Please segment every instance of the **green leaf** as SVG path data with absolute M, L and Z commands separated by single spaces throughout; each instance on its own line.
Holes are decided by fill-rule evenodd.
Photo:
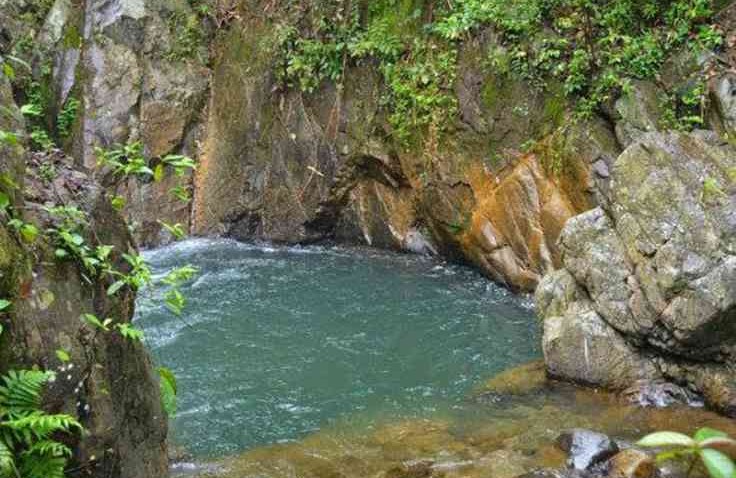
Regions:
M 115 211 L 121 211 L 125 206 L 126 202 L 125 198 L 121 196 L 116 196 L 111 199 L 111 205 Z
M 4 299 L 0 299 L 0 311 L 3 311 L 8 308 L 12 305 L 12 302 L 9 301 Z
M 108 287 L 107 292 L 107 296 L 111 296 L 117 293 L 122 287 L 126 285 L 126 282 L 122 280 L 117 280 L 119 281 L 116 281 Z
M 16 476 L 16 467 L 14 459 L 13 452 L 1 439 L 0 442 L 0 476 L 5 477 L 9 477 Z
M 138 329 L 127 323 L 120 323 L 115 326 L 118 330 L 122 336 L 129 340 L 139 342 L 143 340 L 144 334 L 142 330 Z
M 2 67 L 3 71 L 3 73 L 9 80 L 13 81 L 15 78 L 15 71 L 13 67 L 9 64 L 7 63 L 3 63 Z
M 10 205 L 10 199 L 8 195 L 2 192 L 0 192 L 0 210 L 6 210 Z
M 36 239 L 39 233 L 37 227 L 31 224 L 24 224 L 20 229 L 20 233 L 22 237 L 25 241 L 29 243 L 33 243 Z
M 644 447 L 669 447 L 674 446 L 687 447 L 691 447 L 696 444 L 694 440 L 686 435 L 680 433 L 664 431 L 666 432 L 658 432 L 647 435 L 637 442 L 637 445 Z
M 695 433 L 693 437 L 696 442 L 701 442 L 705 440 L 710 438 L 723 437 L 728 437 L 728 434 L 712 428 L 706 427 L 698 429 Z
M 25 104 L 21 106 L 20 110 L 23 115 L 37 117 L 41 116 L 43 112 L 39 106 L 34 104 Z
M 186 233 L 184 230 L 183 226 L 179 223 L 172 225 L 160 220 L 156 221 L 173 236 L 175 240 L 181 240 L 186 237 Z
M 55 352 L 57 357 L 62 363 L 66 363 L 70 361 L 71 359 L 70 355 L 66 351 L 62 349 L 59 349 Z
M 167 368 L 161 366 L 158 370 L 160 378 L 160 387 L 162 407 L 169 417 L 173 417 L 175 415 L 177 407 L 177 402 L 176 398 L 177 394 L 177 383 L 174 374 Z
M 104 322 L 100 321 L 94 314 L 82 314 L 81 318 L 83 321 L 91 325 L 96 328 L 106 331 L 110 330 L 107 326 L 109 319 Z
M 153 177 L 155 182 L 159 182 L 163 179 L 164 173 L 164 167 L 163 163 L 159 163 L 155 168 L 154 170 Z
M 716 450 L 710 449 L 704 449 L 700 451 L 701 459 L 706 467 L 711 478 L 733 478 L 736 473 L 736 466 L 730 458 L 724 454 Z
M 725 454 L 733 459 L 736 459 L 736 440 L 726 436 L 717 436 L 710 438 L 708 438 L 699 443 L 700 448 L 704 449 L 706 448 L 713 449 Z

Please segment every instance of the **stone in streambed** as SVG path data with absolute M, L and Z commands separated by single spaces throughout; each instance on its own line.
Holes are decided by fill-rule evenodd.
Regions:
M 392 468 L 385 473 L 384 478 L 430 478 L 434 476 L 432 468 L 433 463 L 430 461 L 420 461 L 420 462 L 404 464 Z
M 607 474 L 609 478 L 651 478 L 655 472 L 655 463 L 653 458 L 648 454 L 642 451 L 631 448 L 622 451 L 613 456 L 608 463 L 609 469 Z
M 525 395 L 541 389 L 545 386 L 547 381 L 545 365 L 543 360 L 537 360 L 504 371 L 485 382 L 480 391 L 481 394 L 489 393 L 507 395 Z
M 607 436 L 603 434 L 583 429 L 572 429 L 561 434 L 557 439 L 558 446 L 569 454 L 568 462 L 568 466 L 577 470 L 586 470 L 599 463 L 602 462 L 618 452 L 618 446 Z

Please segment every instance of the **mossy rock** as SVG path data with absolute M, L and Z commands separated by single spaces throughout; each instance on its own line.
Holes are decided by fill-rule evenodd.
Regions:
M 490 393 L 506 395 L 526 395 L 544 388 L 547 382 L 546 368 L 543 360 L 537 360 L 504 371 L 485 382 L 479 389 L 477 393 L 481 394 L 486 393 Z

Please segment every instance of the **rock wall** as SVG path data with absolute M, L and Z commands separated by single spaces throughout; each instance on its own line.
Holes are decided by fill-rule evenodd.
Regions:
M 128 290 L 114 297 L 107 296 L 104 281 L 86 276 L 74 261 L 60 261 L 55 258 L 55 245 L 43 234 L 29 244 L 4 221 L 0 225 L 0 298 L 12 300 L 12 309 L 0 315 L 3 332 L 0 336 L 0 374 L 12 369 L 36 367 L 57 372 L 57 379 L 47 387 L 43 406 L 50 412 L 68 414 L 78 418 L 86 431 L 72 437 L 75 452 L 71 476 L 130 478 L 163 478 L 168 472 L 166 449 L 167 420 L 161 406 L 157 383 L 150 360 L 142 344 L 128 340 L 116 333 L 102 333 L 79 320 L 83 313 L 92 313 L 102 318 L 111 317 L 117 322 L 128 322 L 133 317 L 134 293 Z M 87 172 L 62 153 L 32 156 L 23 146 L 24 126 L 5 77 L 0 77 L 0 107 L 11 114 L 0 115 L 0 130 L 15 132 L 21 139 L 18 144 L 0 142 L 0 167 L 3 179 L 1 190 L 12 197 L 14 210 L 20 212 L 23 220 L 35 224 L 41 230 L 51 226 L 51 218 L 43 207 L 60 204 L 75 205 L 88 214 L 89 223 L 85 240 L 90 244 L 114 245 L 114 266 L 126 270 L 120 254 L 134 249 L 125 220 L 111 208 L 109 197 Z M 69 356 L 68 362 L 62 362 L 57 350 L 64 350 Z M 42 172 L 50 166 L 56 172 L 52 179 Z
M 35 28 L 28 21 L 15 23 L 9 21 L 3 33 L 13 41 L 32 37 L 34 44 L 34 77 L 51 91 L 47 114 L 50 132 L 56 132 L 55 118 L 70 99 L 76 99 L 80 105 L 71 133 L 60 145 L 83 166 L 93 169 L 97 161 L 96 148 L 107 148 L 140 142 L 147 158 L 159 158 L 171 153 L 196 156 L 200 117 L 206 98 L 209 82 L 208 49 L 197 42 L 186 43 L 187 52 L 179 52 L 180 42 L 188 42 L 186 23 L 193 13 L 187 0 L 174 0 L 165 2 L 136 0 L 88 1 L 56 0 L 42 23 Z M 125 216 L 133 227 L 135 239 L 142 245 L 154 245 L 171 240 L 157 220 L 189 227 L 189 206 L 170 195 L 170 189 L 182 183 L 168 167 L 164 178 L 157 182 L 131 179 L 119 185 L 117 193 L 126 199 Z M 20 2 L 8 6 L 8 17 L 23 18 L 24 5 Z M 188 188 L 191 177 L 182 182 Z
M 157 220 L 180 225 L 196 234 L 222 234 L 245 240 L 261 240 L 292 243 L 334 240 L 436 255 L 473 264 L 493 279 L 519 290 L 532 291 L 543 274 L 560 265 L 556 240 L 567 218 L 595 206 L 595 183 L 620 150 L 611 122 L 598 118 L 559 130 L 567 121 L 566 102 L 561 93 L 549 93 L 484 66 L 488 50 L 501 46 L 493 30 L 478 33 L 461 45 L 455 93 L 460 113 L 446 134 L 409 148 L 393 139 L 382 101 L 385 86 L 378 70 L 370 62 L 348 68 L 341 88 L 327 82 L 311 95 L 282 88 L 274 73 L 277 54 L 276 23 L 282 20 L 266 0 L 231 2 L 226 25 L 197 17 L 188 1 L 114 0 L 100 3 L 57 0 L 36 32 L 29 33 L 39 42 L 37 63 L 50 62 L 52 101 L 49 122 L 71 97 L 83 104 L 64 149 L 88 168 L 96 163 L 95 149 L 139 141 L 152 161 L 170 153 L 183 153 L 199 159 L 201 166 L 191 185 L 194 198 L 192 209 L 169 193 L 181 180 L 168 170 L 161 181 L 128 180 L 116 192 L 126 199 L 125 213 L 139 245 L 156 245 L 171 239 Z M 9 37 L 17 37 L 27 24 L 9 26 Z M 535 154 L 521 152 L 531 140 L 539 142 Z M 189 18 L 198 18 L 196 33 L 186 27 Z M 565 163 L 564 174 L 552 169 L 555 162 Z
M 460 104 L 460 118 L 438 144 L 406 149 L 391 139 L 390 129 L 381 106 L 382 81 L 377 70 L 369 65 L 348 68 L 342 89 L 328 83 L 312 94 L 281 90 L 274 75 L 275 43 L 272 23 L 243 11 L 240 21 L 218 40 L 200 166 L 196 179 L 192 224 L 195 234 L 223 234 L 244 240 L 307 242 L 328 239 L 430 254 L 473 263 L 493 279 L 517 289 L 533 290 L 542 274 L 560 263 L 555 241 L 566 219 L 595 205 L 592 165 L 603 158 L 610 162 L 619 151 L 613 132 L 602 120 L 574 126 L 555 144 L 566 157 L 566 175 L 551 174 L 540 155 L 519 153 L 522 142 L 547 136 L 564 120 L 564 99 L 546 96 L 522 82 L 501 77 L 482 67 L 479 59 L 497 39 L 490 30 L 462 46 L 456 94 Z

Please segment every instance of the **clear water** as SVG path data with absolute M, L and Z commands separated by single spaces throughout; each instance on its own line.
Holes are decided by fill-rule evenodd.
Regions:
M 338 423 L 357 422 L 369 427 L 372 420 L 419 418 L 466 408 L 468 392 L 481 381 L 502 370 L 540 356 L 538 323 L 527 299 L 515 297 L 469 269 L 441 264 L 426 258 L 366 250 L 325 247 L 284 248 L 247 245 L 223 240 L 192 240 L 145 253 L 159 278 L 174 266 L 192 264 L 201 269 L 198 277 L 183 289 L 190 301 L 182 318 L 175 317 L 161 305 L 162 288 L 154 287 L 141 294 L 138 303 L 138 324 L 144 328 L 155 362 L 173 369 L 179 380 L 179 411 L 173 423 L 173 440 L 199 458 L 217 457 L 269 444 L 289 442 Z

